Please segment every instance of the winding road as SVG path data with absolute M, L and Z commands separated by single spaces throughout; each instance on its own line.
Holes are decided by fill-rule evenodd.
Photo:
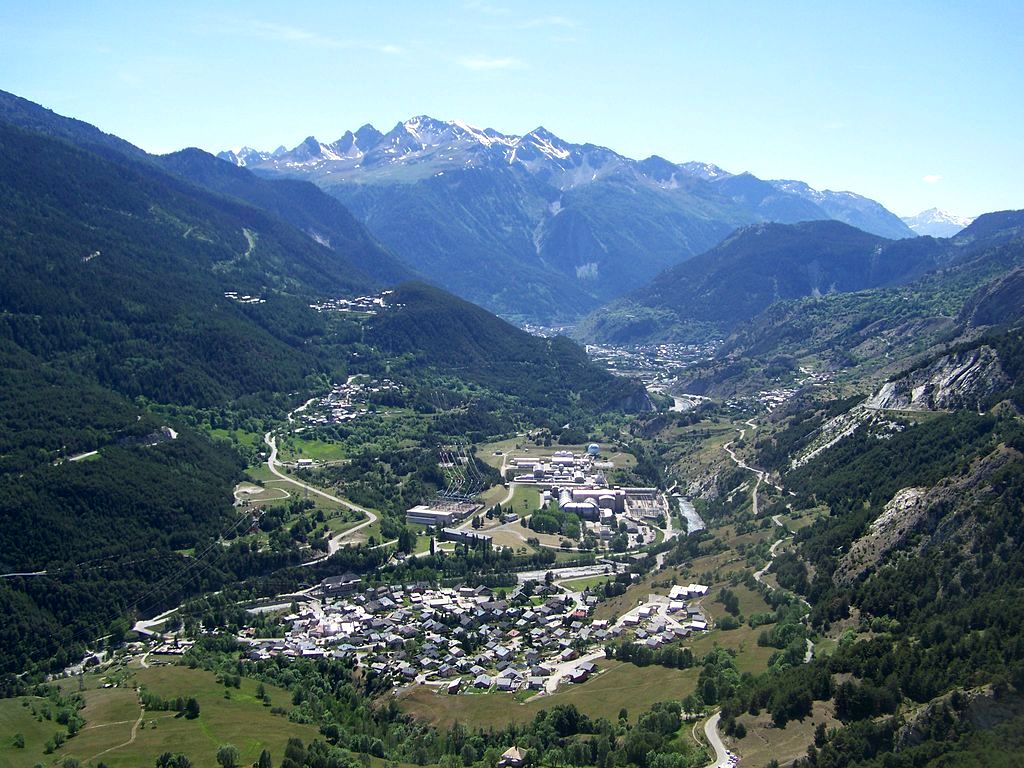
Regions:
M 772 482 L 768 477 L 768 473 L 755 467 L 749 465 L 741 459 L 737 457 L 732 447 L 734 441 L 724 444 L 723 449 L 730 457 L 737 466 L 755 474 L 757 478 L 755 485 L 752 492 L 752 505 L 754 516 L 757 517 L 759 513 L 758 492 L 760 486 L 762 482 L 770 484 L 777 490 L 781 492 L 782 488 Z M 757 429 L 757 426 L 751 419 L 744 423 L 753 431 Z M 745 438 L 746 429 L 739 429 L 739 441 Z
M 370 510 L 286 475 L 278 469 L 276 437 L 268 431 L 264 436 L 264 441 L 271 450 L 267 460 L 267 465 L 270 472 L 279 479 L 297 486 L 351 510 L 359 512 L 367 516 L 365 521 L 349 529 L 338 534 L 330 539 L 327 554 L 302 564 L 308 566 L 326 560 L 340 549 L 344 540 L 361 530 L 375 523 L 378 519 L 378 515 Z
M 706 721 L 704 728 L 704 734 L 709 744 L 715 752 L 715 759 L 710 763 L 705 766 L 705 768 L 727 768 L 732 764 L 730 760 L 731 756 L 721 739 L 718 732 L 718 724 L 720 720 L 720 712 L 717 712 Z

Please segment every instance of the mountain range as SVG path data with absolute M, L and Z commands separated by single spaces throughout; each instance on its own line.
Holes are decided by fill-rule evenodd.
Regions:
M 1020 264 L 1021 248 L 1004 248 L 1009 243 L 1019 244 L 1024 217 L 1019 211 L 986 214 L 951 239 L 923 237 L 890 241 L 836 221 L 818 221 L 793 224 L 759 224 L 740 229 L 711 250 L 662 272 L 646 285 L 592 313 L 578 326 L 577 335 L 590 341 L 629 343 L 663 340 L 699 341 L 709 338 L 726 338 L 773 306 L 802 300 L 907 285 L 939 270 L 937 290 L 954 294 L 954 284 L 975 287 Z M 775 312 L 772 328 L 793 328 L 800 323 L 780 322 Z
M 368 124 L 327 144 L 311 136 L 294 148 L 263 152 L 247 148 L 219 153 L 218 157 L 264 176 L 308 179 L 344 203 L 378 239 L 409 266 L 445 288 L 506 316 L 543 321 L 570 320 L 646 282 L 664 269 L 710 249 L 740 226 L 769 221 L 788 223 L 832 218 L 887 238 L 914 237 L 914 231 L 878 203 L 851 192 L 818 191 L 799 181 L 764 181 L 748 173 L 733 174 L 707 162 L 674 163 L 657 156 L 635 161 L 600 145 L 568 143 L 542 127 L 520 136 L 422 116 L 400 123 L 385 134 Z

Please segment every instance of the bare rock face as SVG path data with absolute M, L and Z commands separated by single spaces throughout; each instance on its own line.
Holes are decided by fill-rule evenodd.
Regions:
M 1020 461 L 1021 455 L 1010 447 L 999 446 L 986 456 L 977 460 L 962 474 L 948 478 L 932 488 L 906 488 L 897 492 L 860 538 L 855 541 L 837 564 L 832 578 L 837 585 L 850 585 L 890 560 L 890 554 L 908 550 L 918 556 L 924 556 L 930 546 L 956 536 L 968 546 L 976 526 L 972 525 L 974 511 L 993 497 L 991 479 L 1010 462 Z
M 966 722 L 978 729 L 988 729 L 1024 714 L 1024 697 L 1016 693 L 1001 691 L 989 684 L 981 687 L 967 690 L 959 689 L 936 698 L 910 716 L 907 721 L 896 734 L 895 752 L 919 745 L 924 741 L 934 725 L 952 719 Z
M 886 506 L 883 512 L 870 526 L 865 535 L 854 541 L 849 550 L 843 557 L 835 572 L 835 580 L 839 585 L 851 584 L 866 572 L 875 568 L 884 557 L 886 553 L 904 541 L 909 533 L 915 530 L 922 521 L 926 510 L 925 498 L 927 490 L 920 488 L 906 488 L 897 492 Z
M 922 411 L 955 410 L 977 407 L 979 402 L 994 393 L 1006 388 L 1011 383 L 1002 368 L 997 353 L 989 346 L 983 345 L 973 349 L 944 356 L 926 367 L 913 371 L 900 379 L 886 383 L 864 404 L 868 408 L 879 410 L 899 410 Z

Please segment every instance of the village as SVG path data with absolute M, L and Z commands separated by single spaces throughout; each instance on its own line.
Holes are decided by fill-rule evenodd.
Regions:
M 491 691 L 546 696 L 565 684 L 580 684 L 598 672 L 597 660 L 605 658 L 607 646 L 633 642 L 653 651 L 686 642 L 693 634 L 708 631 L 709 622 L 700 604 L 709 587 L 698 584 L 673 585 L 668 595 L 652 594 L 617 617 L 596 619 L 593 612 L 604 598 L 603 581 L 635 582 L 639 577 L 628 572 L 629 552 L 683 532 L 673 526 L 667 496 L 656 488 L 609 486 L 608 479 L 618 466 L 633 459 L 624 454 L 603 454 L 600 445 L 593 443 L 574 450 L 529 447 L 491 450 L 488 457 L 504 477 L 510 498 L 517 488 L 530 489 L 538 508 L 519 515 L 509 509 L 492 520 L 484 520 L 481 503 L 460 478 L 473 463 L 463 449 L 441 449 L 441 463 L 452 471 L 452 485 L 438 498 L 407 510 L 406 524 L 423 527 L 440 542 L 502 548 L 510 533 L 541 546 L 562 549 L 557 537 L 530 530 L 531 518 L 559 513 L 579 522 L 581 545 L 610 551 L 613 538 L 624 542 L 622 560 L 602 559 L 587 567 L 520 573 L 515 587 L 439 586 L 424 583 L 369 586 L 353 572 L 329 577 L 305 592 L 290 606 L 269 606 L 287 628 L 283 636 L 259 637 L 252 626 L 241 630 L 237 639 L 248 647 L 247 656 L 256 661 L 279 656 L 351 660 L 386 687 L 425 685 L 447 695 Z M 358 382 L 352 379 L 319 400 L 311 401 L 292 414 L 297 422 L 310 424 L 391 382 Z M 268 608 L 252 606 L 252 613 L 266 612 Z M 586 576 L 586 589 L 576 579 Z
M 309 305 L 312 310 L 319 312 L 330 312 L 357 313 L 372 316 L 386 308 L 386 296 L 391 295 L 393 291 L 387 290 L 375 295 L 360 296 L 353 298 L 329 298 Z
M 540 695 L 554 692 L 560 684 L 581 684 L 597 671 L 596 660 L 605 657 L 605 647 L 614 642 L 634 642 L 653 649 L 686 641 L 692 634 L 708 630 L 709 624 L 698 603 L 709 587 L 698 584 L 676 585 L 668 596 L 654 595 L 614 621 L 593 619 L 592 612 L 600 597 L 548 581 L 527 581 L 506 592 L 485 587 L 433 587 L 426 585 L 394 585 L 360 589 L 360 579 L 352 573 L 325 579 L 311 601 L 282 618 L 290 626 L 284 638 L 256 638 L 246 629 L 238 639 L 249 645 L 249 658 L 256 660 L 277 656 L 352 659 L 365 671 L 384 677 L 393 686 L 423 684 L 449 694 L 485 691 L 535 691 Z
M 296 435 L 311 428 L 341 423 L 353 420 L 367 414 L 371 397 L 388 392 L 397 392 L 401 389 L 398 384 L 388 379 L 375 380 L 365 376 L 350 376 L 344 384 L 336 384 L 326 395 L 313 400 L 294 412 L 294 418 L 302 424 L 293 430 Z

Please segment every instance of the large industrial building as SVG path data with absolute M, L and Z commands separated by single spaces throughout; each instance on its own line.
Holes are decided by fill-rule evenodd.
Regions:
M 406 517 L 406 523 L 433 526 L 450 526 L 463 520 L 480 510 L 482 506 L 477 504 L 443 500 L 436 500 L 432 503 L 418 505 L 407 510 Z

